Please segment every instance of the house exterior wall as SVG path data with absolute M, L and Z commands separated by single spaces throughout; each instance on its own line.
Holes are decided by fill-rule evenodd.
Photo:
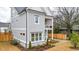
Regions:
M 31 41 L 31 33 L 40 33 L 41 31 L 42 35 L 42 40 L 40 40 L 32 42 L 32 46 L 35 46 L 44 44 L 46 42 L 45 37 L 45 13 L 43 12 L 33 10 L 29 9 L 25 9 L 27 10 L 21 14 L 18 14 L 16 10 L 14 8 L 11 10 L 13 10 L 12 14 L 12 18 L 11 25 L 13 34 L 15 39 L 16 39 L 21 42 L 19 43 L 23 46 L 28 48 L 29 44 L 29 41 Z M 35 24 L 34 17 L 36 15 L 38 15 L 40 17 L 39 22 L 39 24 Z M 49 25 L 51 25 L 53 24 L 52 23 L 51 22 L 53 21 L 47 21 L 49 22 L 46 24 Z M 22 33 L 25 33 L 25 35 L 22 35 Z M 52 24 L 48 24 L 48 23 L 49 23 Z M 37 7 L 37 9 L 38 9 L 38 8 Z M 27 46 L 26 47 L 26 45 L 27 45 Z
M 42 40 L 40 41 L 32 42 L 33 47 L 34 46 L 42 44 L 45 42 L 45 35 L 44 37 L 45 33 L 44 35 L 45 27 L 45 15 L 43 13 L 31 10 L 27 10 L 27 36 L 28 34 L 27 39 L 27 48 L 30 40 L 31 42 L 31 33 L 34 32 L 41 32 L 42 34 Z M 34 19 L 34 15 L 38 15 L 40 17 L 39 24 L 35 24 Z
M 16 11 L 17 10 L 13 10 L 12 17 L 11 25 L 13 34 L 14 35 L 14 39 L 15 39 L 19 41 L 21 45 L 25 47 L 26 41 L 26 13 L 25 13 L 18 15 Z M 23 35 L 24 32 L 25 35 Z M 15 15 L 15 16 L 14 17 L 14 15 Z

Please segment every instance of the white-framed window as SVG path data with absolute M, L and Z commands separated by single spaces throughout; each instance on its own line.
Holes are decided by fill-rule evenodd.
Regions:
M 34 41 L 35 37 L 33 32 L 31 35 L 31 41 Z
M 35 24 L 39 24 L 39 19 L 40 19 L 39 15 L 34 15 L 34 20 Z
M 42 40 L 42 33 L 39 33 L 39 40 Z
M 31 33 L 31 41 L 37 41 L 42 40 L 42 33 Z

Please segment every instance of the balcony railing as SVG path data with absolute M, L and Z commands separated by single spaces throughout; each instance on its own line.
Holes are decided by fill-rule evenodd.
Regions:
M 45 26 L 45 28 L 52 28 L 52 26 Z

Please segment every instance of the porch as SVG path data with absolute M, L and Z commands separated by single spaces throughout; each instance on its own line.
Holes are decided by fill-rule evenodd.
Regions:
M 46 16 L 45 21 L 45 39 L 51 38 L 47 36 L 49 35 L 47 34 L 53 34 L 53 20 L 52 17 L 48 16 Z M 51 40 L 52 38 L 53 40 L 53 35 L 52 36 Z

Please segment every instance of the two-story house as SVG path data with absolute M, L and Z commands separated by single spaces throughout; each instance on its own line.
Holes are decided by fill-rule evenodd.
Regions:
M 31 42 L 33 47 L 34 46 L 45 44 L 48 37 L 48 33 L 50 32 L 53 33 L 53 19 L 52 14 L 50 8 L 46 7 L 12 7 L 11 10 L 11 20 L 12 18 L 11 25 L 13 34 L 15 39 L 18 40 L 23 47 L 27 47 L 28 49 L 29 45 L 30 40 Z

